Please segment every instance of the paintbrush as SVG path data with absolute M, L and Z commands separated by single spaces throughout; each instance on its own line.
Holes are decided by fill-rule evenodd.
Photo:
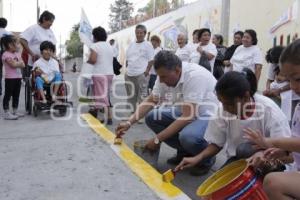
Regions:
M 114 145 L 121 145 L 122 143 L 122 137 L 120 136 L 116 136 L 114 140 Z
M 172 182 L 170 181 L 174 180 L 176 173 L 173 169 L 170 169 L 168 170 L 162 174 L 162 180 L 165 182 Z

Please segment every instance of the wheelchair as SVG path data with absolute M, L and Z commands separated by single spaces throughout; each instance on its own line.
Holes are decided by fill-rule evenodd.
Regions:
M 36 87 L 35 78 L 36 80 L 37 75 L 34 69 L 33 71 L 32 69 L 30 77 L 28 78 L 29 82 L 25 78 L 25 103 L 28 114 L 30 114 L 33 112 L 34 117 L 37 117 L 39 113 L 43 111 L 47 112 L 48 111 L 49 112 L 53 110 L 57 110 L 60 116 L 65 116 L 67 109 L 73 106 L 72 102 L 68 100 L 68 87 L 63 78 L 60 84 L 56 95 L 58 103 L 53 102 L 52 99 L 52 84 L 44 84 L 44 91 L 47 102 L 48 103 L 42 103 L 42 99 L 40 93 Z

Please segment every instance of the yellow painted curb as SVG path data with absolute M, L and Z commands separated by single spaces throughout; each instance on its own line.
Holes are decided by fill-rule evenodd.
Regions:
M 145 184 L 155 192 L 161 199 L 172 200 L 192 200 L 178 188 L 171 183 L 167 183 L 162 181 L 162 175 L 155 169 L 136 154 L 123 142 L 122 145 L 114 145 L 113 142 L 116 135 L 111 132 L 102 124 L 95 118 L 89 114 L 81 114 L 81 118 L 86 121 L 91 128 L 103 139 L 108 143 L 111 144 L 111 147 L 115 152 L 127 165 L 137 176 L 141 178 Z

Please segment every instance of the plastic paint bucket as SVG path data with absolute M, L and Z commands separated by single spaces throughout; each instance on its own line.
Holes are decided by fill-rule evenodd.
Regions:
M 134 145 L 134 152 L 142 158 L 151 165 L 156 167 L 157 165 L 159 154 L 159 148 L 157 151 L 153 152 L 146 149 L 145 147 L 148 141 L 146 140 L 141 140 L 139 141 L 135 141 L 133 147 Z
M 252 169 L 248 166 L 246 160 L 240 160 L 232 163 L 226 166 L 215 173 L 211 176 L 204 182 L 200 185 L 197 191 L 197 195 L 207 200 L 268 200 L 267 196 L 263 190 L 261 181 L 256 175 Z

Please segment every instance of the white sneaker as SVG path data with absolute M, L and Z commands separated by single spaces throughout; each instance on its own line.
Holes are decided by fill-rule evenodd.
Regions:
M 21 113 L 16 110 L 15 110 L 11 113 L 14 115 L 20 117 L 24 117 L 26 115 L 23 113 Z
M 4 115 L 4 119 L 7 120 L 17 120 L 18 118 L 18 116 L 13 114 L 9 112 L 5 112 Z

